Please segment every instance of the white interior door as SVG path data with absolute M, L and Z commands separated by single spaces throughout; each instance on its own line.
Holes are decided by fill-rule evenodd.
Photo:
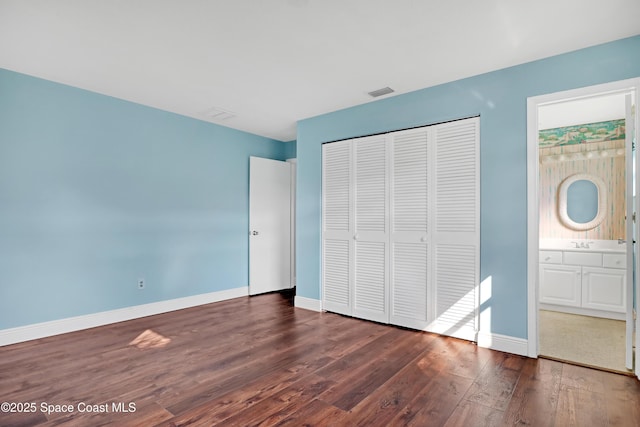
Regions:
M 627 369 L 633 369 L 633 334 L 634 330 L 633 307 L 633 257 L 634 250 L 633 241 L 634 237 L 633 224 L 633 217 L 634 207 L 630 195 L 634 194 L 633 189 L 633 162 L 632 139 L 634 121 L 631 112 L 631 93 L 625 96 L 625 119 L 626 135 L 625 139 L 626 159 L 626 195 L 627 200 L 626 209 L 626 229 L 627 261 L 626 288 L 624 291 L 626 294 L 626 326 L 625 365 Z
M 632 144 L 637 144 L 637 131 L 640 125 L 640 112 L 637 107 L 638 96 L 640 89 L 636 86 L 634 93 L 635 97 L 635 105 L 629 109 L 629 102 L 627 102 L 627 120 L 631 117 L 632 129 L 627 131 L 630 135 Z M 636 169 L 640 166 L 640 150 L 636 148 L 635 153 L 633 173 L 635 181 L 635 190 L 633 198 L 636 215 L 640 212 L 640 197 L 635 196 L 640 190 L 640 175 Z M 640 379 L 640 351 L 637 350 L 638 343 L 640 343 L 640 319 L 636 314 L 634 328 L 635 326 L 635 374 Z M 640 272 L 640 250 L 637 249 L 640 242 L 640 226 L 636 220 L 633 236 L 636 244 L 632 246 L 635 250 L 635 259 L 634 257 L 635 272 Z M 638 284 L 638 279 L 634 273 L 633 276 L 631 292 L 635 294 L 635 307 L 633 313 L 637 314 L 638 307 L 640 307 L 640 294 Z M 627 345 L 629 344 L 627 338 Z
M 626 305 L 626 343 L 625 364 L 627 369 L 634 370 L 634 354 L 633 339 L 634 333 L 638 333 L 640 338 L 640 331 L 638 331 L 638 320 L 634 318 L 634 289 L 637 281 L 634 274 L 634 266 L 638 272 L 634 259 L 638 258 L 637 248 L 633 243 L 640 241 L 638 235 L 638 226 L 635 220 L 638 210 L 637 206 L 638 201 L 636 195 L 639 190 L 637 183 L 634 190 L 634 179 L 638 180 L 636 168 L 638 164 L 638 150 L 633 151 L 636 128 L 636 114 L 633 107 L 633 92 L 625 95 L 625 124 L 626 130 L 625 134 L 626 162 L 626 191 L 627 197 L 626 220 L 627 258 Z M 640 356 L 636 350 L 635 369 L 636 376 L 640 376 Z
M 291 284 L 291 271 L 290 267 L 291 253 L 291 165 L 286 162 L 256 157 L 250 157 L 250 178 L 249 281 L 249 294 L 253 295 L 290 288 Z

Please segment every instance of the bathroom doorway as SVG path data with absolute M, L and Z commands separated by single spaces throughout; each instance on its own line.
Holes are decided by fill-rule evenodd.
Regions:
M 528 102 L 528 158 L 529 244 L 529 355 L 546 357 L 612 371 L 638 375 L 638 363 L 634 363 L 634 335 L 638 334 L 634 318 L 634 229 L 633 220 L 635 208 L 633 132 L 639 117 L 633 106 L 638 96 L 638 79 L 530 98 Z

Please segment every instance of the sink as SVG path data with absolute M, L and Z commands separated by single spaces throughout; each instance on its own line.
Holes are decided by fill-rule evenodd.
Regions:
M 554 250 L 590 252 L 605 252 L 622 253 L 626 252 L 626 243 L 615 240 L 582 239 L 540 239 L 539 244 L 539 249 L 544 250 Z

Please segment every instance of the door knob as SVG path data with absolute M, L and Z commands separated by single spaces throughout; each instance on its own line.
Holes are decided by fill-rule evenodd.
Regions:
M 259 234 L 259 232 L 255 230 L 254 229 L 251 233 L 251 235 L 254 235 L 255 236 Z

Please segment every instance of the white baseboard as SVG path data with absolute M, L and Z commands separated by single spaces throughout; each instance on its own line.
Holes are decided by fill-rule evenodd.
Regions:
M 478 346 L 495 350 L 524 356 L 528 356 L 528 341 L 525 339 L 502 335 L 484 332 L 478 332 L 477 342 Z
M 295 307 L 319 312 L 322 311 L 322 305 L 320 300 L 303 297 L 299 296 L 295 296 L 294 303 Z
M 29 325 L 8 329 L 0 330 L 0 346 L 12 344 L 36 339 L 105 325 L 168 312 L 196 306 L 240 297 L 248 295 L 248 287 L 240 287 L 232 289 L 157 302 L 80 316 Z

